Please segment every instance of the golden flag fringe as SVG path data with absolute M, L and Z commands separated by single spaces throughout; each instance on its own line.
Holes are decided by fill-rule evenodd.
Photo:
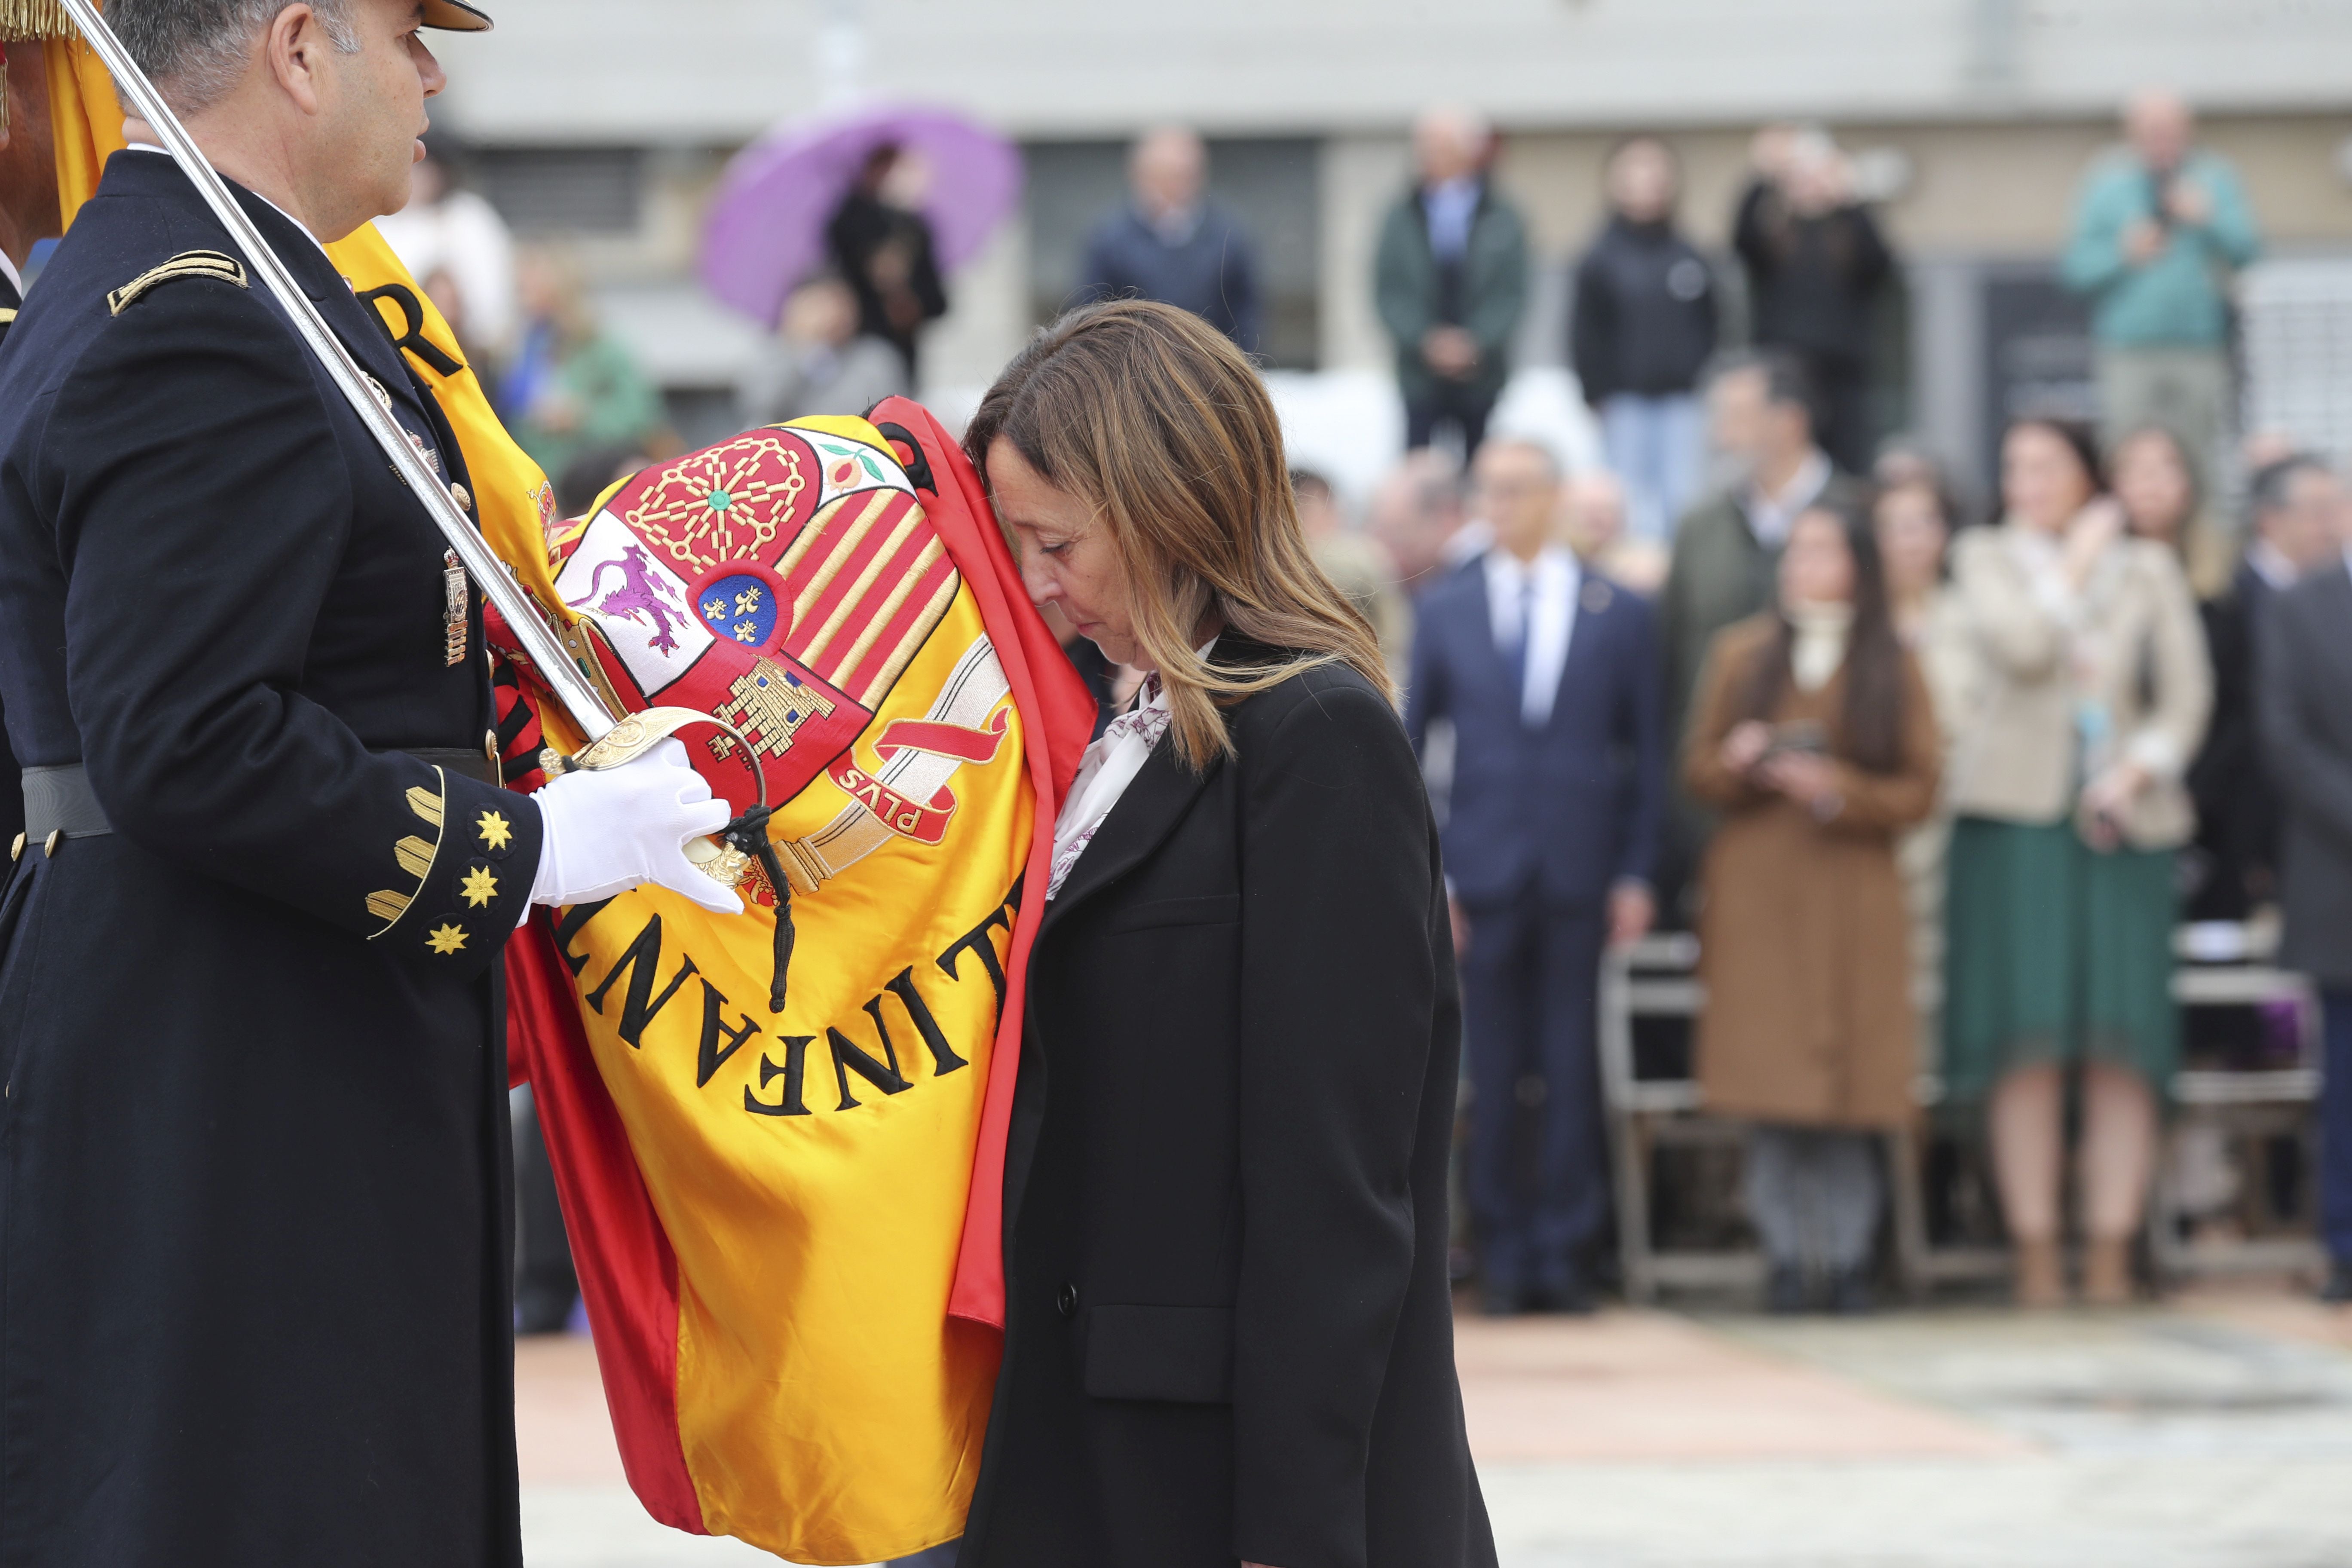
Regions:
M 55 39 L 77 37 L 61 0 L 0 0 L 0 42 L 18 42 Z

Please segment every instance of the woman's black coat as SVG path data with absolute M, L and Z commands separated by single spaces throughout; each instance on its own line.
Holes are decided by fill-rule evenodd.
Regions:
M 960 1568 L 1230 1568 L 1238 1559 L 1287 1568 L 1491 1568 L 1496 1552 L 1466 1444 L 1454 1357 L 1447 1270 L 1446 1169 L 1457 1072 L 1458 1003 L 1436 837 L 1412 754 L 1393 710 L 1355 672 L 1328 667 L 1288 679 L 1228 710 L 1237 755 L 1191 773 L 1164 741 L 1118 803 L 1047 913 L 1032 958 L 1027 1020 L 1006 1166 L 1006 1352 Z M 1228 637 L 1220 659 L 1261 655 Z

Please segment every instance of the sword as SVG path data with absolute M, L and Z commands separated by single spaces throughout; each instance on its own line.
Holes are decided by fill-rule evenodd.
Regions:
M 248 262 L 428 515 L 489 604 L 496 607 L 543 679 L 588 742 L 571 758 L 546 752 L 548 774 L 620 766 L 689 723 L 709 723 L 743 741 L 733 729 L 712 716 L 684 709 L 656 708 L 632 715 L 614 715 L 541 615 L 538 605 L 508 572 L 386 406 L 377 401 L 362 371 L 193 141 L 171 108 L 106 23 L 93 0 L 61 0 L 76 26 L 112 75 L 120 96 L 127 98 L 242 250 Z M 711 876 L 733 887 L 754 855 L 745 818 L 739 818 L 725 849 L 709 840 L 694 840 L 688 851 Z M 741 744 L 758 785 L 759 842 L 765 845 L 766 780 L 747 741 Z

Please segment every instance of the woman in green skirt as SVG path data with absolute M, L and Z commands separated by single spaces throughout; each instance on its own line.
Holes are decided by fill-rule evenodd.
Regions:
M 2081 1294 L 2095 1305 L 2128 1300 L 2130 1242 L 2141 1222 L 2157 1152 L 2158 1101 L 2178 1062 L 2179 1021 L 2169 995 L 2175 854 L 2195 827 L 2181 774 L 2201 739 L 2210 702 L 2210 673 L 2195 604 L 2177 558 L 2160 544 L 2129 537 L 2120 508 L 2103 493 L 2096 451 L 2086 433 L 2054 421 L 2022 420 L 2007 430 L 2002 449 L 2003 523 L 1963 535 L 1953 551 L 1954 584 L 1979 671 L 1948 776 L 1955 823 L 1949 855 L 1944 1072 L 1954 1099 L 1988 1107 L 1997 1185 L 2016 1255 L 2019 1302 L 2048 1306 L 2065 1300 L 2059 1247 L 2066 1074 L 2080 1072 L 2079 1226 L 2086 1245 Z

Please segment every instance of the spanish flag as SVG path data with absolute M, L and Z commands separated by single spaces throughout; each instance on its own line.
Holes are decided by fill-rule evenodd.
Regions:
M 905 1554 L 960 1535 L 986 1424 L 1004 1305 L 999 1203 L 1029 945 L 1042 914 L 1055 817 L 1090 731 L 1094 706 L 1028 600 L 975 473 L 948 433 L 917 404 L 891 398 L 863 418 L 803 419 L 660 463 L 614 489 L 583 522 L 560 521 L 547 479 L 504 432 L 447 324 L 371 225 L 328 248 L 437 398 L 462 447 L 484 532 L 617 710 L 685 705 L 722 718 L 739 736 L 688 731 L 698 767 L 740 809 L 764 779 L 784 889 L 751 880 L 745 914 L 717 917 L 656 889 L 539 917 L 507 949 L 511 1067 L 534 1086 L 628 1478 L 652 1515 L 684 1531 L 732 1535 L 804 1564 L 861 1563 Z M 44 32 L 63 217 L 68 224 L 122 140 L 111 80 L 68 28 Z M 784 1010 L 768 1010 L 779 898 L 799 931 Z M 538 715 L 554 744 L 581 739 L 542 692 Z
M 849 1564 L 906 1554 L 960 1535 L 985 1430 L 1003 1311 L 999 1196 L 1030 939 L 1042 914 L 1054 817 L 1091 728 L 1093 704 L 1026 597 L 969 462 L 926 410 L 894 397 L 862 418 L 815 418 L 752 432 L 651 468 L 619 485 L 560 546 L 546 594 L 584 668 L 621 709 L 681 705 L 723 718 L 736 734 L 690 732 L 697 767 L 740 811 L 765 780 L 783 889 L 754 876 L 746 915 L 715 917 L 657 888 L 566 910 L 509 965 L 510 1013 L 541 1108 L 627 1472 L 651 1513 L 680 1529 L 736 1535 L 797 1563 Z M 769 1010 L 779 902 L 798 926 L 784 1009 Z

